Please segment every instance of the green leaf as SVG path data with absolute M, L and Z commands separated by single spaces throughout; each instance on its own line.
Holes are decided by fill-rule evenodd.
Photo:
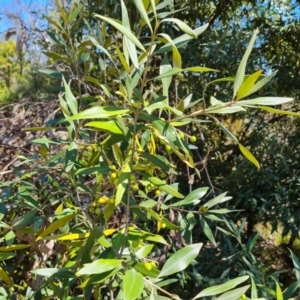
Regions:
M 93 127 L 99 129 L 101 130 L 99 131 L 110 132 L 116 134 L 123 134 L 122 130 L 121 130 L 119 125 L 118 122 L 114 121 L 95 121 L 87 123 L 84 125 L 87 126 Z
M 83 175 L 96 174 L 100 173 L 101 174 L 108 174 L 111 170 L 111 168 L 107 166 L 103 166 L 99 167 L 95 167 L 85 168 L 78 169 L 75 173 L 75 175 Z
M 284 298 L 283 299 L 283 294 L 279 284 L 278 283 L 275 279 L 274 279 L 276 283 L 276 292 L 277 300 L 283 300 Z
M 65 170 L 66 172 L 70 172 L 73 168 L 77 162 L 77 157 L 78 153 L 77 144 L 75 141 L 72 141 L 69 145 L 69 146 L 66 152 L 65 159 Z
M 164 182 L 156 177 L 153 177 L 145 173 L 140 173 L 142 176 L 143 177 L 145 178 L 151 183 L 155 186 L 159 188 L 161 190 L 175 197 L 180 198 L 184 198 L 184 196 L 170 186 L 168 185 Z
M 250 245 L 249 243 L 248 251 L 251 252 L 256 243 L 258 238 L 260 237 L 260 233 L 258 232 L 251 240 Z
M 172 59 L 173 67 L 176 68 L 181 68 L 182 66 L 182 61 L 181 56 L 177 48 L 174 44 L 173 41 L 169 35 L 164 33 L 157 34 L 167 41 L 172 45 Z
M 143 239 L 149 241 L 160 243 L 168 246 L 169 245 L 166 241 L 161 235 L 157 234 L 152 234 L 147 232 L 141 231 L 144 233 L 141 235 L 141 239 Z
M 231 291 L 225 293 L 217 298 L 216 300 L 225 300 L 240 299 L 241 296 L 249 289 L 250 285 L 247 285 L 247 286 L 235 289 Z
M 78 104 L 77 100 L 74 96 L 69 86 L 65 80 L 64 76 L 63 75 L 63 80 L 64 84 L 65 92 L 66 101 L 73 115 L 77 114 L 78 112 Z
M 37 241 L 41 240 L 44 237 L 48 235 L 61 228 L 75 217 L 75 214 L 70 214 L 55 221 L 51 224 L 43 231 L 39 234 L 36 240 Z
M 49 57 L 55 60 L 61 60 L 65 62 L 67 62 L 68 61 L 66 57 L 64 57 L 57 53 L 47 51 L 43 51 L 44 54 Z
M 65 23 L 67 23 L 67 18 L 64 8 L 63 8 L 58 0 L 55 0 L 55 4 L 56 6 L 59 10 L 61 16 Z
M 256 289 L 256 284 L 252 276 L 251 277 L 251 299 L 255 299 L 258 298 L 257 287 Z
M 171 206 L 175 207 L 183 205 L 188 205 L 195 202 L 197 200 L 201 199 L 207 192 L 208 191 L 208 187 L 204 187 L 196 189 L 193 191 L 184 199 L 173 204 Z M 200 202 L 199 200 L 198 204 Z
M 187 45 L 185 44 L 194 38 L 186 33 L 174 39 L 173 40 L 173 44 L 178 48 L 180 48 L 182 46 Z M 157 54 L 168 52 L 172 50 L 172 48 L 171 43 L 167 43 L 167 44 L 163 46 L 154 53 Z M 196 35 L 198 36 L 202 33 L 208 28 L 209 24 L 208 23 L 204 25 L 193 30 Z
M 170 163 L 168 163 L 167 159 L 158 155 L 154 156 L 147 152 L 142 152 L 142 156 L 149 161 L 154 165 L 160 168 L 160 169 L 175 175 L 177 175 L 177 172 L 170 167 Z
M 260 169 L 260 165 L 256 158 L 253 155 L 250 151 L 241 144 L 239 142 L 239 148 L 243 155 L 259 169 Z
M 151 252 L 154 246 L 154 244 L 149 244 L 145 245 L 138 249 L 135 253 L 136 257 L 141 258 L 146 258 Z M 0 261 L 1 259 L 1 252 L 0 254 Z
M 120 25 L 119 21 L 112 18 L 110 18 L 96 14 L 94 16 L 110 24 L 120 31 L 123 34 L 140 49 L 144 52 L 146 52 L 145 48 L 143 46 L 139 41 L 137 37 L 128 29 L 121 24 Z
M 214 206 L 229 200 L 233 198 L 231 197 L 225 197 L 227 193 L 226 191 L 225 193 L 223 193 L 212 199 L 205 203 L 204 206 L 208 209 Z
M 259 90 L 269 82 L 277 73 L 277 71 L 276 71 L 271 74 L 265 77 L 254 85 L 252 88 L 245 96 L 248 96 L 254 93 Z
M 179 19 L 175 18 L 166 18 L 162 20 L 161 19 L 161 23 L 166 22 L 172 22 L 176 24 L 181 30 L 193 38 L 196 39 L 197 37 L 196 33 L 184 22 Z
M 117 187 L 115 201 L 115 206 L 118 206 L 122 200 L 123 195 L 127 187 L 130 177 L 131 173 L 131 169 L 129 164 L 127 163 L 124 167 L 120 174 Z
M 89 264 L 85 264 L 83 268 L 79 270 L 76 274 L 77 276 L 84 275 L 98 274 L 106 272 L 118 268 L 116 269 L 120 269 L 122 266 L 122 261 L 117 259 L 109 259 L 105 258 L 107 259 L 100 259 L 96 260 Z
M 126 271 L 124 276 L 123 278 L 123 282 L 124 300 L 133 300 L 139 297 L 141 294 L 144 288 L 144 283 L 142 274 L 138 273 L 135 269 L 131 269 Z
M 13 226 L 12 226 L 14 230 L 22 228 L 33 222 L 33 217 L 37 214 L 38 210 L 36 209 L 31 210 L 33 211 L 28 212 L 22 216 L 22 217 L 17 220 L 19 221 L 14 222 Z
M 88 119 L 92 119 L 96 118 L 96 119 L 113 117 L 119 115 L 125 114 L 129 112 L 129 111 L 130 110 L 117 107 L 104 107 L 96 106 L 83 111 L 75 115 L 68 118 L 68 120 Z
M 240 277 L 230 280 L 227 282 L 222 284 L 207 288 L 201 291 L 198 295 L 193 298 L 193 300 L 196 299 L 203 297 L 212 296 L 222 293 L 234 288 L 235 287 L 245 281 L 249 279 L 249 275 Z M 234 297 L 229 300 L 237 299 L 240 296 L 236 297 Z
M 238 141 L 236 137 L 217 119 L 214 119 L 217 123 L 223 132 L 230 138 L 237 143 L 238 143 Z
M 116 44 L 116 48 L 117 54 L 122 65 L 125 70 L 129 75 L 130 72 L 130 67 L 127 62 L 123 54 L 117 45 Z
M 299 260 L 295 254 L 289 249 L 289 250 L 291 253 L 293 263 L 294 267 L 295 273 L 298 283 L 300 283 L 300 264 Z
M 0 253 L 0 261 L 2 261 L 10 259 L 16 256 L 17 254 L 13 252 L 3 252 L 5 253 Z
M 255 83 L 261 74 L 262 72 L 262 70 L 259 70 L 251 75 L 246 79 L 243 82 L 237 93 L 237 100 L 244 98 L 245 96 L 249 95 L 249 93 L 253 87 Z
M 109 52 L 96 41 L 95 38 L 94 38 L 90 36 L 88 36 L 88 37 L 93 44 L 100 50 L 105 53 L 106 56 L 110 59 L 113 64 L 114 62 L 114 61 Z
M 39 268 L 41 269 L 32 270 L 31 273 L 33 273 L 33 274 L 45 277 L 62 278 L 76 278 L 73 272 L 68 268 Z
M 161 278 L 182 271 L 187 268 L 192 261 L 197 257 L 201 248 L 203 244 L 201 243 L 197 243 L 199 244 L 193 244 L 185 247 L 179 250 L 168 258 L 168 259 L 165 263 L 158 277 Z
M 146 269 L 144 263 L 143 263 L 137 262 L 139 263 L 134 264 L 134 266 L 133 266 L 135 270 L 136 270 L 145 276 L 147 276 L 151 278 L 157 278 L 159 273 L 159 270 L 155 268 L 151 268 L 153 269 L 151 270 L 150 271 Z
M 147 5 L 145 5 L 144 1 L 137 0 L 133 0 L 134 3 L 136 7 L 140 13 L 142 17 L 145 21 L 149 28 L 151 32 L 153 32 L 150 20 L 149 21 L 147 10 L 146 12 L 147 8 Z
M 200 218 L 200 224 L 202 228 L 204 233 L 211 243 L 216 247 L 217 247 L 217 244 L 214 237 L 212 232 L 210 228 L 207 223 L 201 215 Z
M 173 78 L 170 76 L 165 77 L 161 77 L 163 89 L 162 93 L 165 98 L 166 99 L 162 99 L 162 106 L 167 105 L 165 106 L 169 106 L 169 97 L 168 99 L 169 93 L 169 89 L 172 79 Z M 159 74 L 166 73 L 172 70 L 172 66 L 171 66 L 167 55 L 165 54 L 164 53 L 164 57 L 159 69 Z
M 260 98 L 256 98 L 249 100 L 242 100 L 236 103 L 236 105 L 246 106 L 247 105 L 279 105 L 293 101 L 293 98 L 281 97 L 258 97 Z
M 138 57 L 135 45 L 131 40 L 124 35 L 123 38 L 123 51 L 125 50 L 124 47 L 124 45 L 127 49 L 127 52 L 134 66 L 134 67 L 138 69 L 139 67 Z M 121 0 L 122 21 L 122 25 L 131 33 L 130 23 L 127 10 L 125 5 L 124 4 L 123 0 Z M 127 55 L 125 55 L 125 58 L 127 58 Z
M 162 74 L 153 78 L 155 80 L 171 77 L 180 73 L 184 71 L 184 69 L 176 68 L 170 68 L 172 69 L 168 69 L 166 72 L 160 73 Z
M 259 32 L 257 28 L 254 32 L 250 42 L 244 55 L 240 63 L 235 77 L 234 86 L 234 92 L 233 99 L 237 94 L 237 93 L 241 86 L 244 80 L 245 74 L 246 65 L 250 54 L 252 50 L 256 37 Z
M 205 110 L 206 113 L 217 114 L 229 114 L 238 112 L 242 111 L 246 111 L 243 107 L 239 106 L 230 106 L 226 103 L 223 103 L 223 104 L 219 106 L 220 105 L 212 106 L 210 107 Z
M 257 106 L 255 107 L 266 111 L 267 111 L 271 113 L 277 114 L 290 115 L 296 117 L 300 117 L 300 113 L 293 112 L 289 111 L 285 111 L 276 109 L 270 107 L 262 106 Z
M 191 67 L 184 69 L 184 70 L 192 72 L 218 72 L 218 70 L 214 69 L 213 69 L 206 67 L 194 66 L 196 67 Z

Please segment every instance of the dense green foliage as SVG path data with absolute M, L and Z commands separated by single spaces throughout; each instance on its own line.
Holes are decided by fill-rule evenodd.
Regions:
M 18 168 L 13 170 L 14 178 L 1 184 L 0 206 L 1 218 L 0 277 L 4 285 L 0 290 L 3 300 L 17 297 L 24 299 L 260 299 L 290 299 L 299 293 L 299 261 L 291 251 L 296 276 L 283 283 L 280 276 L 284 270 L 270 270 L 259 254 L 259 235 L 253 232 L 254 225 L 262 220 L 271 222 L 275 228 L 282 223 L 286 235 L 290 230 L 295 238 L 298 234 L 297 201 L 298 190 L 297 137 L 298 114 L 280 108 L 281 104 L 289 105 L 297 90 L 284 89 L 284 81 L 271 82 L 277 74 L 271 71 L 272 47 L 267 48 L 267 37 L 272 38 L 278 34 L 264 28 L 255 31 L 257 19 L 247 22 L 247 30 L 241 25 L 237 27 L 237 13 L 244 7 L 244 14 L 263 12 L 263 6 L 232 1 L 230 6 L 221 0 L 215 8 L 210 1 L 176 1 L 119 1 L 108 1 L 90 4 L 86 1 L 71 2 L 65 8 L 58 0 L 54 10 L 47 15 L 49 41 L 41 43 L 52 65 L 39 71 L 59 93 L 60 113 L 46 124 L 43 130 L 67 132 L 67 139 L 44 137 L 31 141 L 39 147 L 39 153 L 20 158 L 25 171 Z M 288 38 L 285 43 L 292 54 L 296 49 Z M 286 67 L 293 61 L 277 57 Z M 279 127 L 287 127 L 284 136 L 279 134 Z M 289 69 L 285 75 L 293 78 Z M 221 27 L 224 21 L 227 25 L 226 30 Z M 36 132 L 42 128 L 30 128 Z

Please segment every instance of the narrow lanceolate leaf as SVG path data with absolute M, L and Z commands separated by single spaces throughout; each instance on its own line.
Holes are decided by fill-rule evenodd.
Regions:
M 262 70 L 259 70 L 251 75 L 246 79 L 244 81 L 239 89 L 237 93 L 237 100 L 241 99 L 248 95 L 249 93 L 253 87 L 255 83 L 258 79 L 262 72 Z
M 293 263 L 294 267 L 295 273 L 298 283 L 300 283 L 300 264 L 299 260 L 295 254 L 289 249 L 289 250 L 291 253 Z
M 40 240 L 44 237 L 63 227 L 66 224 L 74 218 L 75 214 L 70 214 L 72 215 L 68 215 L 62 218 L 57 220 L 48 226 L 46 230 L 42 231 L 37 238 L 36 241 Z
M 244 80 L 245 74 L 246 65 L 250 54 L 252 50 L 256 37 L 258 33 L 258 29 L 256 29 L 253 35 L 246 51 L 240 63 L 235 77 L 234 86 L 234 93 L 233 97 L 235 97 L 242 84 Z
M 256 158 L 253 155 L 249 150 L 239 143 L 239 148 L 243 155 L 259 169 L 260 169 L 260 165 Z
M 179 19 L 175 18 L 166 18 L 162 20 L 161 19 L 161 23 L 166 22 L 172 22 L 176 24 L 181 30 L 196 40 L 197 36 L 193 30 L 184 22 Z
M 117 268 L 118 269 L 122 267 L 122 261 L 117 259 L 98 259 L 89 264 L 84 265 L 84 267 L 76 273 L 77 277 L 79 275 L 83 275 L 100 274 Z
M 217 298 L 216 300 L 225 300 L 240 299 L 241 296 L 249 289 L 250 285 L 249 285 L 239 288 L 233 290 L 225 293 Z
M 68 118 L 68 120 L 88 119 L 92 119 L 96 118 L 100 119 L 101 118 L 109 118 L 115 116 L 124 114 L 128 112 L 130 110 L 117 107 L 106 107 L 96 106 L 83 111 L 73 116 Z
M 193 244 L 183 248 L 177 251 L 177 252 L 170 256 L 170 257 L 165 263 L 158 277 L 160 278 L 171 275 L 172 274 L 177 273 L 185 269 L 198 255 L 201 248 L 203 244 L 201 243 L 197 243 L 199 244 Z
M 269 82 L 277 73 L 277 71 L 276 71 L 271 74 L 267 76 L 266 76 L 258 82 L 256 83 L 255 84 L 252 88 L 244 97 L 248 96 L 258 91 L 259 90 Z
M 130 58 L 133 64 L 137 69 L 139 68 L 138 57 L 135 45 L 128 37 L 124 35 L 123 38 L 123 44 L 127 49 L 128 55 Z M 122 21 L 122 25 L 131 33 L 130 23 L 127 10 L 123 0 L 121 0 Z
M 0 247 L 0 251 L 3 252 L 13 251 L 18 250 L 24 249 L 30 247 L 30 245 L 26 244 L 18 244 L 16 245 L 6 246 Z
M 147 11 L 146 11 L 148 7 L 145 7 L 145 2 L 140 0 L 133 0 L 134 3 L 136 7 L 140 13 L 142 17 L 145 21 L 149 28 L 151 32 L 153 32 L 152 27 L 150 21 L 148 17 L 148 15 Z
M 203 188 L 199 188 L 193 191 L 184 199 L 173 204 L 171 205 L 173 206 L 177 206 L 188 205 L 195 202 L 196 201 L 200 199 L 207 193 L 208 189 L 208 187 L 201 187 Z
M 300 113 L 293 112 L 289 111 L 285 111 L 276 109 L 270 107 L 262 106 L 257 106 L 255 107 L 266 111 L 272 113 L 277 114 L 290 115 L 296 117 L 300 117 Z
M 124 56 L 123 55 L 123 54 L 117 46 L 116 45 L 116 50 L 121 63 L 122 63 L 123 67 L 128 74 L 130 73 L 130 68 Z
M 65 95 L 66 101 L 73 115 L 77 114 L 78 112 L 78 104 L 77 100 L 74 96 L 69 86 L 65 80 L 64 76 L 63 78 L 64 85 L 65 91 Z
M 115 206 L 118 206 L 122 200 L 122 198 L 126 189 L 128 185 L 129 180 L 131 173 L 131 169 L 129 164 L 127 163 L 121 172 L 119 177 L 118 182 L 116 194 L 115 201 Z
M 196 296 L 192 300 L 197 299 L 202 297 L 213 296 L 222 293 L 234 288 L 235 287 L 245 281 L 250 277 L 248 276 L 243 276 L 229 281 L 223 284 L 207 288 L 202 291 Z M 230 300 L 236 299 L 238 298 L 233 298 Z
M 4 281 L 8 286 L 13 286 L 13 282 L 11 278 L 5 270 L 0 267 L 0 279 Z
M 157 35 L 163 37 L 163 39 L 169 42 L 172 46 L 172 53 L 173 53 L 172 57 L 173 67 L 176 68 L 181 68 L 182 64 L 182 61 L 181 56 L 177 48 L 173 42 L 173 41 L 169 35 L 164 33 L 161 33 Z
M 280 286 L 276 280 L 276 292 L 277 300 L 282 300 L 284 299 L 282 291 Z
M 18 221 L 14 222 L 13 226 L 12 226 L 14 230 L 22 228 L 26 226 L 31 223 L 32 223 L 33 218 L 38 211 L 37 209 L 34 209 L 30 211 L 22 216 Z M 24 195 L 24 199 L 28 199 L 29 195 Z
M 144 286 L 143 276 L 140 272 L 139 274 L 135 269 L 131 269 L 126 271 L 124 276 L 123 278 L 123 282 L 124 300 L 134 300 L 138 298 L 141 294 L 143 290 Z
M 243 107 L 239 106 L 223 106 L 221 107 L 217 106 L 213 106 L 206 109 L 206 112 L 212 114 L 229 114 L 238 112 L 242 111 L 246 111 Z
M 143 46 L 137 38 L 130 30 L 126 28 L 117 20 L 96 14 L 94 16 L 110 24 L 120 31 L 123 34 L 131 41 L 140 49 L 144 52 L 146 52 L 145 48 Z
M 109 59 L 114 63 L 113 59 L 109 52 L 106 50 L 108 49 L 106 49 L 99 44 L 96 39 L 90 36 L 88 36 L 89 40 L 100 50 L 104 52 Z
M 252 276 L 251 278 L 251 299 L 257 299 L 258 297 L 258 295 L 255 281 L 254 280 Z
M 92 122 L 86 123 L 85 126 L 88 126 L 96 128 L 100 130 L 100 131 L 109 132 L 117 134 L 123 134 L 123 133 L 119 125 L 116 121 L 94 121 Z
M 233 198 L 231 197 L 226 197 L 227 192 L 223 193 L 212 199 L 205 203 L 204 206 L 205 207 L 208 209 L 210 209 L 212 207 L 229 200 Z
M 209 226 L 206 221 L 205 221 L 203 217 L 200 216 L 200 224 L 204 233 L 206 236 L 215 247 L 217 247 L 217 245 L 215 239 L 211 230 Z
M 177 38 L 174 39 L 173 42 L 176 47 L 179 48 L 182 46 L 183 46 L 189 41 L 193 39 L 194 38 L 185 33 Z M 168 43 L 162 47 L 155 52 L 155 54 L 157 54 L 171 51 L 172 49 L 171 43 Z M 198 36 L 202 33 L 208 28 L 209 24 L 208 23 L 204 25 L 193 30 L 196 35 Z M 153 0 L 152 0 L 150 1 L 155 1 Z
M 172 188 L 172 187 L 168 185 L 164 182 L 156 177 L 153 177 L 145 173 L 141 173 L 142 176 L 155 186 L 159 188 L 161 190 L 175 197 L 180 198 L 184 198 L 184 196 L 176 190 Z
M 260 98 L 256 98 L 249 100 L 242 100 L 236 103 L 236 105 L 246 106 L 263 105 L 279 105 L 293 101 L 293 98 L 283 97 L 258 97 Z
M 237 143 L 238 143 L 238 141 L 236 137 L 219 121 L 220 120 L 214 119 L 217 123 L 223 132 L 230 138 Z

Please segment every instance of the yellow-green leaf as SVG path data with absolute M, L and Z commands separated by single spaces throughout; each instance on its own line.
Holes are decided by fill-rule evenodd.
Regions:
M 24 244 L 20 244 L 16 245 L 6 246 L 0 247 L 0 251 L 3 252 L 12 251 L 24 249 L 30 247 L 30 245 Z
M 120 127 L 116 121 L 94 121 L 92 122 L 88 122 L 88 123 L 84 125 L 87 126 L 93 127 L 105 132 L 109 132 L 117 134 L 123 134 L 123 133 Z
M 74 218 L 75 214 L 70 214 L 72 215 L 68 215 L 62 218 L 57 220 L 48 226 L 46 230 L 42 231 L 40 235 L 37 237 L 36 241 L 38 241 L 42 239 L 44 237 L 50 234 L 59 229 L 69 222 L 71 220 Z
M 289 111 L 285 111 L 265 106 L 257 106 L 257 108 L 264 110 L 271 113 L 277 114 L 290 115 L 296 117 L 300 117 L 300 113 L 293 112 Z
M 190 36 L 196 39 L 197 37 L 197 36 L 193 30 L 185 23 L 179 19 L 175 18 L 166 18 L 160 21 L 162 22 L 160 23 L 165 22 L 172 22 L 176 24 L 181 30 Z
M 60 234 L 47 236 L 42 238 L 42 240 L 54 240 L 59 241 L 76 240 L 84 239 L 88 237 L 89 237 L 90 233 L 88 232 L 86 233 L 72 233 Z
M 128 112 L 130 110 L 117 107 L 106 107 L 96 106 L 91 108 L 90 108 L 68 118 L 68 120 L 88 119 L 101 118 L 109 118 L 115 116 L 124 114 Z
M 239 143 L 239 148 L 243 155 L 259 169 L 260 169 L 260 165 L 256 158 L 253 155 L 248 149 Z
M 245 74 L 246 65 L 250 54 L 254 45 L 255 40 L 258 33 L 258 29 L 257 28 L 254 32 L 246 51 L 240 63 L 235 77 L 234 84 L 234 94 L 233 96 L 235 97 L 242 84 L 244 80 Z
M 118 206 L 122 200 L 122 198 L 128 184 L 131 173 L 131 169 L 129 164 L 127 163 L 121 172 L 118 180 L 118 184 L 116 193 L 115 202 L 115 206 Z
M 237 100 L 241 99 L 248 95 L 249 93 L 253 87 L 255 83 L 261 74 L 262 72 L 262 70 L 259 70 L 251 75 L 246 79 L 244 81 L 240 87 L 237 93 Z
M 203 67 L 198 66 L 194 67 L 186 68 L 185 70 L 193 72 L 219 72 L 218 70 L 209 68 L 207 67 Z
M 124 27 L 119 21 L 112 18 L 107 17 L 96 14 L 94 16 L 110 24 L 120 31 L 123 34 L 139 48 L 144 52 L 146 51 L 145 49 L 138 39 L 129 29 Z
M 0 278 L 9 286 L 13 286 L 13 282 L 10 276 L 9 276 L 7 272 L 0 267 Z
M 181 69 L 182 63 L 181 55 L 180 54 L 177 48 L 173 42 L 173 41 L 169 35 L 164 33 L 157 34 L 163 37 L 163 39 L 170 43 L 172 47 L 172 51 L 173 55 L 172 59 L 173 63 L 173 67 L 176 69 L 177 68 Z
M 123 66 L 125 70 L 129 75 L 130 71 L 130 68 L 127 62 L 126 61 L 125 56 L 124 58 L 123 54 L 117 46 L 116 45 L 116 50 L 121 63 Z

